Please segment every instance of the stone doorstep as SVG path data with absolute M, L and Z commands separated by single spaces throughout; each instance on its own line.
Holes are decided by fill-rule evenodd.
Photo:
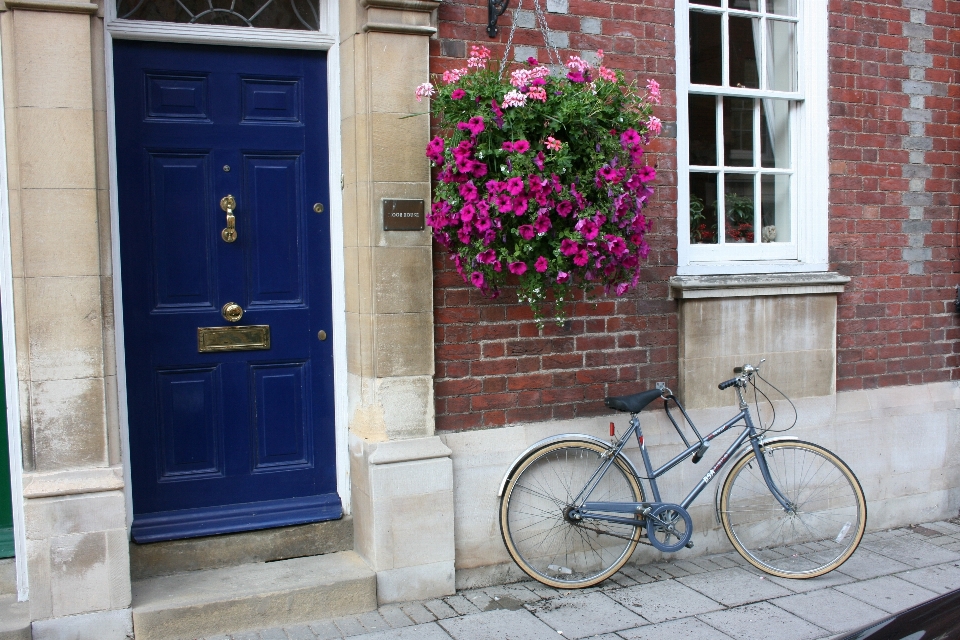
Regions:
M 137 640 L 175 640 L 236 632 L 273 626 L 293 624 L 377 610 L 377 585 L 375 572 L 352 550 L 325 555 L 207 570 L 144 579 L 133 582 L 133 622 Z
M 31 640 L 32 636 L 28 602 L 18 603 L 15 595 L 0 596 L 0 640 Z
M 238 533 L 144 544 L 130 543 L 131 580 L 137 580 L 192 571 L 212 569 L 348 551 L 354 548 L 353 517 L 347 516 L 337 520 Z M 3 592 L 3 568 L 0 560 L 0 596 Z
M 0 560 L 0 597 L 16 594 L 16 567 L 14 558 L 5 558 Z

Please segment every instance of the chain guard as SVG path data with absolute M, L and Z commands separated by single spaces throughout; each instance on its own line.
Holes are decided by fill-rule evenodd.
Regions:
M 691 539 L 693 529 L 692 520 L 686 509 L 679 505 L 668 503 L 661 503 L 650 511 L 647 515 L 647 535 L 651 545 L 663 552 L 669 553 L 676 552 L 684 548 Z M 657 537 L 656 532 L 663 532 L 672 528 L 665 537 L 677 541 L 670 543 L 661 541 Z M 682 524 L 682 532 L 676 529 L 676 524 Z

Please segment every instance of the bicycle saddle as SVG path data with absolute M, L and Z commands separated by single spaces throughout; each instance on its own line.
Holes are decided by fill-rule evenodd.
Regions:
M 609 408 L 619 411 L 634 413 L 638 413 L 651 402 L 661 396 L 661 390 L 657 389 L 653 389 L 639 393 L 626 396 L 614 397 L 609 397 L 605 398 L 605 405 Z

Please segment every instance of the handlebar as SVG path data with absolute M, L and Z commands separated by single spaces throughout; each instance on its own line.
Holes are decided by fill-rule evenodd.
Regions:
M 734 367 L 734 373 L 739 374 L 735 377 L 720 383 L 717 389 L 724 390 L 734 385 L 743 386 L 754 374 L 758 372 L 765 359 L 761 359 L 757 365 L 746 364 L 741 367 Z

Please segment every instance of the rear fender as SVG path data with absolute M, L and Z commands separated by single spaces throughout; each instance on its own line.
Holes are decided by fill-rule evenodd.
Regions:
M 541 440 L 527 448 L 511 463 L 498 488 L 497 496 L 502 497 L 507 484 L 514 475 L 517 469 L 525 458 L 538 450 L 561 441 L 569 441 L 590 443 L 599 445 L 607 449 L 611 448 L 611 443 L 598 437 L 583 434 L 559 434 Z M 627 465 L 634 476 L 638 478 L 642 477 L 630 459 L 621 453 L 620 457 Z

